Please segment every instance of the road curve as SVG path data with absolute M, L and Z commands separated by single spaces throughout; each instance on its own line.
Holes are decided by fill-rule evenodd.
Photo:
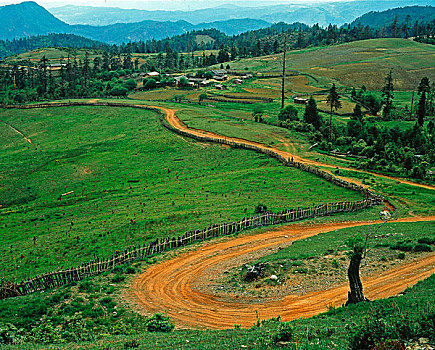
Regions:
M 329 164 L 304 158 L 257 142 L 235 137 L 227 137 L 211 132 L 199 129 L 189 127 L 180 120 L 176 114 L 176 110 L 169 108 L 158 106 L 148 106 L 152 108 L 158 109 L 165 113 L 167 122 L 171 124 L 175 128 L 193 135 L 210 137 L 218 139 L 224 139 L 238 143 L 242 143 L 251 145 L 268 150 L 272 151 L 288 159 L 292 157 L 295 161 L 309 165 L 328 167 L 333 167 Z M 367 171 L 367 172 L 375 176 L 392 180 L 396 182 L 427 189 L 435 190 L 435 186 L 418 183 L 404 179 L 380 174 Z M 344 170 L 363 172 L 365 172 L 357 169 L 338 166 L 338 168 Z M 354 179 L 351 180 L 345 179 L 366 187 L 360 182 Z M 336 168 L 337 166 L 332 166 Z
M 325 311 L 329 305 L 340 306 L 346 301 L 348 288 L 347 283 L 335 285 L 329 289 L 301 296 L 289 295 L 279 300 L 223 297 L 199 290 L 197 286 L 208 282 L 205 276 L 218 273 L 214 268 L 218 264 L 232 264 L 231 260 L 236 258 L 248 261 L 250 253 L 258 251 L 270 255 L 270 249 L 290 245 L 293 241 L 303 239 L 317 234 L 339 229 L 374 224 L 370 222 L 324 223 L 311 225 L 297 224 L 287 225 L 258 235 L 246 235 L 233 238 L 225 238 L 219 242 L 200 247 L 192 251 L 185 252 L 171 259 L 152 266 L 134 280 L 130 288 L 125 291 L 125 297 L 138 305 L 140 310 L 146 314 L 164 311 L 180 326 L 189 327 L 203 327 L 211 329 L 233 328 L 236 323 L 249 328 L 256 322 L 256 310 L 263 320 L 280 315 L 284 321 L 288 321 L 301 317 L 309 317 Z M 363 279 L 365 294 L 370 299 L 378 299 L 398 294 L 408 286 L 412 286 L 418 281 L 426 278 L 435 272 L 435 253 L 415 262 L 401 265 L 381 274 Z M 435 221 L 435 216 L 421 218 L 416 217 L 400 219 L 394 222 Z

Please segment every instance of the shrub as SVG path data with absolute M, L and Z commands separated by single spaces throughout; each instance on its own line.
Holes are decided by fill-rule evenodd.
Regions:
M 31 330 L 31 338 L 34 342 L 39 343 L 48 344 L 62 342 L 62 330 L 60 325 L 54 326 L 51 320 L 44 315 L 39 325 Z
M 175 325 L 166 314 L 162 313 L 156 313 L 146 321 L 146 327 L 149 332 L 170 332 L 174 329 Z
M 131 334 L 132 332 L 132 330 L 130 326 L 125 323 L 121 320 L 112 325 L 112 326 L 110 330 L 112 334 L 118 335 L 121 334 Z
M 136 273 L 136 269 L 134 267 L 130 266 L 126 268 L 125 271 L 126 274 L 134 274 Z
M 259 203 L 255 208 L 254 213 L 257 214 L 266 213 L 267 211 L 267 206 L 261 203 Z
M 111 297 L 105 297 L 100 300 L 100 304 L 104 306 L 108 309 L 113 309 L 116 305 L 116 304 Z
M 283 341 L 283 342 L 287 342 L 292 340 L 293 336 L 294 333 L 293 328 L 289 322 L 283 322 L 279 327 L 278 331 L 274 334 L 272 338 L 275 343 Z
M 279 113 L 278 115 L 278 119 L 282 121 L 291 120 L 299 120 L 297 116 L 298 114 L 298 109 L 291 105 L 288 105 L 282 109 Z
M 424 237 L 419 239 L 418 240 L 417 242 L 421 244 L 426 244 L 431 245 L 435 244 L 435 238 Z
M 123 85 L 125 89 L 131 90 L 135 89 L 137 86 L 137 82 L 133 79 L 127 79 L 129 80 L 125 81 Z
M 90 281 L 84 281 L 80 283 L 79 288 L 78 288 L 80 292 L 92 292 L 96 289 L 95 288 L 94 284 Z
M 435 340 L 435 312 L 432 312 L 427 315 L 423 317 L 419 323 L 420 325 L 421 330 L 421 334 L 422 336 L 430 338 L 431 340 Z
M 124 281 L 125 278 L 126 277 L 118 274 L 116 275 L 112 278 L 112 282 L 114 283 L 118 283 Z
M 122 86 L 115 86 L 110 90 L 109 94 L 113 96 L 126 96 L 128 92 L 128 90 Z
M 8 323 L 4 324 L 0 323 L 0 345 L 3 344 L 20 344 L 24 342 L 25 342 L 26 338 L 25 336 L 24 329 L 19 329 L 14 325 L 10 323 Z
M 73 342 L 89 341 L 93 339 L 91 332 L 87 329 L 85 321 L 81 313 L 77 313 L 72 316 L 68 316 L 64 317 L 62 324 L 62 338 L 68 341 Z
M 402 252 L 398 254 L 398 258 L 400 259 L 404 259 L 405 257 L 405 253 Z
M 401 243 L 390 245 L 390 249 L 394 250 L 398 250 L 406 252 L 408 252 L 412 251 L 413 248 L 412 245 L 408 244 L 401 242 L 403 243 Z
M 138 341 L 139 340 L 134 339 L 130 341 L 126 341 L 124 344 L 124 349 L 127 349 L 138 348 L 140 344 Z
M 432 249 L 430 245 L 426 244 L 423 244 L 419 243 L 417 244 L 416 244 L 413 250 L 416 252 L 432 252 Z

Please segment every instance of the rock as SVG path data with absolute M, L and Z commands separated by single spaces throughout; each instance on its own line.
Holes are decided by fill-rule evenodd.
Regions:
M 263 263 L 258 263 L 252 266 L 246 265 L 247 269 L 247 272 L 244 278 L 247 281 L 251 281 L 263 276 L 264 274 L 265 269 L 267 265 Z
M 275 275 L 271 275 L 270 278 L 272 280 L 278 280 L 278 277 Z

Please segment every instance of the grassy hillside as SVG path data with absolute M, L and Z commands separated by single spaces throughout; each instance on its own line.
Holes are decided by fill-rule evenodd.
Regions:
M 5 243 L 0 250 L 5 257 L 0 264 L 8 278 L 19 278 L 89 260 L 95 254 L 107 256 L 132 244 L 143 243 L 159 237 L 179 234 L 215 223 L 230 221 L 251 215 L 259 202 L 266 204 L 272 211 L 324 202 L 360 198 L 360 195 L 334 186 L 312 175 L 290 168 L 284 168 L 276 161 L 256 153 L 199 143 L 173 135 L 163 128 L 154 113 L 140 110 L 96 107 L 76 107 L 27 110 L 0 110 L 0 119 L 11 124 L 31 140 L 31 144 L 7 125 L 1 122 L 0 147 L 2 154 L 0 169 L 1 186 L 0 191 L 0 232 Z M 18 260 L 20 266 L 13 269 Z M 60 196 L 71 191 L 70 195 Z
M 379 89 L 383 86 L 385 76 L 389 70 L 393 69 L 395 88 L 400 90 L 413 89 L 417 86 L 422 77 L 428 76 L 431 81 L 435 80 L 435 68 L 433 64 L 435 60 L 435 46 L 423 44 L 404 39 L 373 39 L 326 47 L 293 51 L 287 55 L 287 66 L 289 70 L 293 69 L 312 74 L 319 79 L 319 86 L 324 86 L 334 81 L 342 85 L 359 87 L 364 85 L 369 89 Z M 281 56 L 276 55 L 237 61 L 231 65 L 233 69 L 242 69 L 246 67 L 255 71 L 264 72 L 280 72 Z

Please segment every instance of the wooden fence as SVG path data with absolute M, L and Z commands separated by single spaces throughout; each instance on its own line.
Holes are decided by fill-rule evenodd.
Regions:
M 57 287 L 111 270 L 116 266 L 143 259 L 171 249 L 188 245 L 194 242 L 203 241 L 215 237 L 224 236 L 238 233 L 244 230 L 259 227 L 299 221 L 304 219 L 320 217 L 339 213 L 356 211 L 383 203 L 383 197 L 359 185 L 345 181 L 317 168 L 290 160 L 271 150 L 240 142 L 231 141 L 224 138 L 195 135 L 185 131 L 176 129 L 164 119 L 160 110 L 146 106 L 104 102 L 95 103 L 75 102 L 67 103 L 48 103 L 33 105 L 9 106 L 2 106 L 2 108 L 18 108 L 22 109 L 73 106 L 84 106 L 88 105 L 141 108 L 157 111 L 161 117 L 162 124 L 168 129 L 181 135 L 193 138 L 202 141 L 212 142 L 255 151 L 275 158 L 285 165 L 295 167 L 314 174 L 339 186 L 360 192 L 365 196 L 364 200 L 349 202 L 327 203 L 310 207 L 286 210 L 276 213 L 269 212 L 239 220 L 240 221 L 212 225 L 201 230 L 190 231 L 181 236 L 157 239 L 153 242 L 128 248 L 122 253 L 113 255 L 108 258 L 99 258 L 75 268 L 66 269 L 43 274 L 18 283 L 2 279 L 0 283 L 0 299 L 25 295 L 37 291 L 45 290 Z

